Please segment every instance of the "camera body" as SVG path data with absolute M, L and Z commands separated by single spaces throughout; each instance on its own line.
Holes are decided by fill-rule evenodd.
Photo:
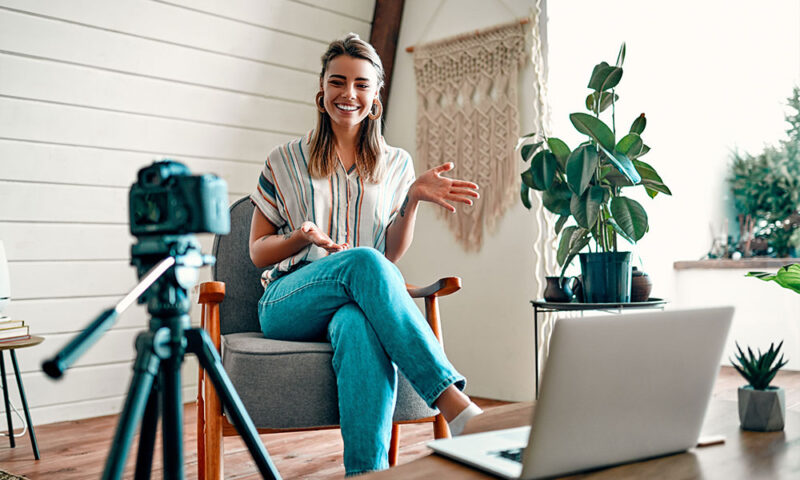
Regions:
M 148 235 L 179 235 L 193 233 L 212 233 L 222 235 L 230 232 L 230 216 L 228 206 L 227 184 L 224 180 L 212 174 L 192 175 L 188 167 L 178 162 L 164 159 L 138 171 L 137 182 L 130 188 L 129 205 L 130 233 L 135 236 Z

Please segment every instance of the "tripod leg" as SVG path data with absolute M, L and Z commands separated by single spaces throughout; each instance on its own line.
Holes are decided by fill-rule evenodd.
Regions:
M 184 331 L 187 339 L 187 351 L 194 353 L 213 384 L 237 431 L 241 435 L 263 478 L 268 479 L 281 480 L 280 475 L 269 457 L 266 449 L 260 439 L 254 424 L 244 408 L 242 402 L 229 378 L 225 372 L 219 355 L 211 340 L 203 329 L 194 328 Z
M 163 409 L 162 424 L 163 440 L 162 444 L 164 467 L 164 480 L 184 480 L 183 443 L 183 411 L 180 370 L 182 357 L 171 356 L 161 362 L 160 378 L 162 387 Z
M 134 478 L 136 480 L 142 480 L 151 478 L 152 463 L 157 427 L 159 416 L 159 399 L 158 390 L 154 385 L 151 389 L 149 398 L 144 413 L 140 430 L 139 444 L 137 454 L 136 468 Z
M 136 342 L 137 357 L 131 382 L 107 460 L 102 477 L 103 480 L 116 480 L 121 478 L 127 456 L 137 423 L 141 418 L 147 401 L 152 390 L 154 378 L 158 371 L 160 360 L 153 351 L 154 333 L 146 332 L 139 335 Z

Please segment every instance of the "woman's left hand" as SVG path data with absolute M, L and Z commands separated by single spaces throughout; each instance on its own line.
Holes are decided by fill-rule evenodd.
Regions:
M 439 205 L 451 212 L 455 212 L 456 208 L 448 202 L 457 202 L 469 205 L 473 204 L 472 198 L 480 198 L 477 190 L 480 186 L 471 182 L 443 177 L 442 174 L 453 169 L 454 165 L 451 161 L 425 172 L 416 179 L 409 191 L 410 200 L 423 201 L 428 201 Z

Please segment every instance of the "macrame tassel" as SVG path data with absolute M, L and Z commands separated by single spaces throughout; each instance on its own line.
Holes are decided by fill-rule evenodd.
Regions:
M 519 133 L 518 92 L 519 68 L 527 56 L 526 51 L 528 28 L 516 21 L 469 36 L 463 36 L 415 47 L 415 66 L 418 100 L 417 157 L 429 169 L 449 161 L 456 163 L 453 177 L 471 180 L 480 185 L 482 198 L 471 208 L 459 208 L 456 214 L 442 213 L 459 244 L 467 251 L 481 250 L 485 230 L 495 233 L 500 218 L 517 199 L 519 189 L 518 160 L 514 150 Z

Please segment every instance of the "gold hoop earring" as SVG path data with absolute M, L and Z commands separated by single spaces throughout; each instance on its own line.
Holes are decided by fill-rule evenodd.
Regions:
M 326 110 L 324 104 L 323 92 L 321 90 L 316 96 L 316 104 L 318 111 L 322 113 L 326 113 Z
M 379 119 L 383 112 L 383 108 L 382 104 L 379 99 L 376 98 L 370 111 L 368 115 L 368 117 L 372 120 L 374 120 Z M 376 108 L 377 106 L 377 112 L 373 112 Z

